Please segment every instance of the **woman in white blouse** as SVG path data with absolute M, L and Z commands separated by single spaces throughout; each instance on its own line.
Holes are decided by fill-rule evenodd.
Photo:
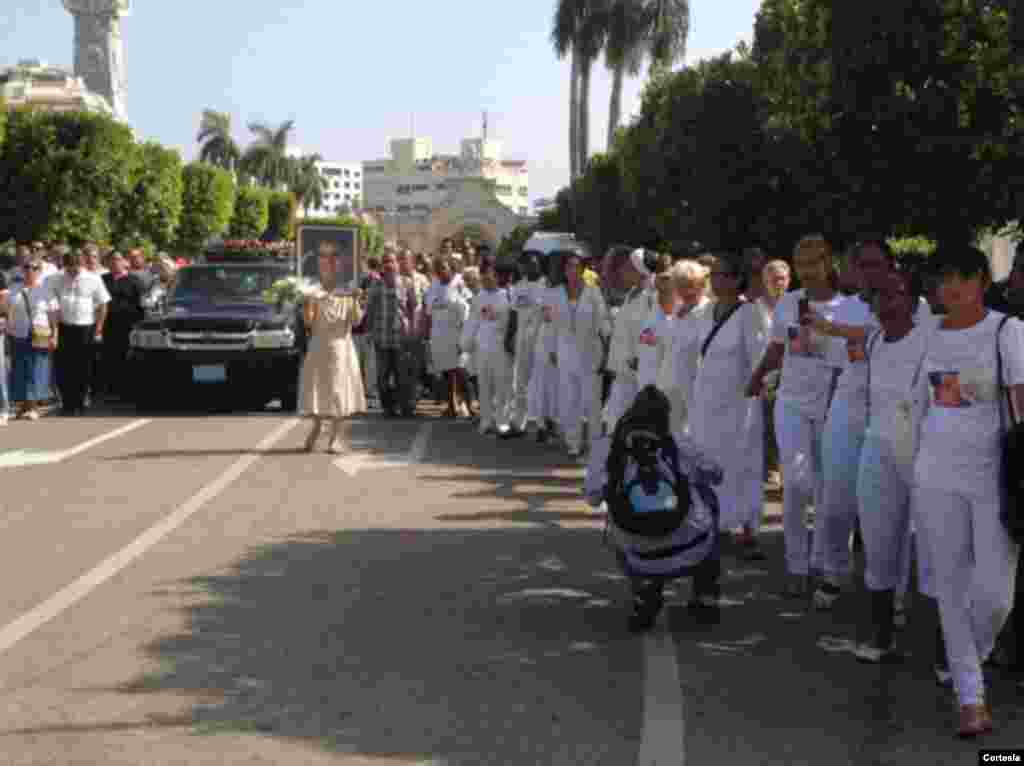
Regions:
M 906 563 L 909 559 L 914 437 L 911 414 L 912 393 L 920 376 L 928 337 L 934 332 L 935 322 L 919 303 L 922 290 L 919 276 L 905 270 L 891 270 L 876 293 L 875 310 L 882 329 L 871 328 L 865 343 L 865 435 L 859 461 L 856 495 L 865 556 L 864 582 L 871 595 L 869 619 L 870 639 L 859 645 L 855 653 L 861 662 L 880 663 L 893 654 L 898 599 L 906 586 Z M 918 588 L 924 595 L 933 595 L 926 547 L 918 545 Z
M 468 413 L 462 398 L 465 389 L 464 360 L 459 347 L 463 327 L 469 316 L 470 308 L 461 280 L 453 278 L 451 264 L 447 256 L 436 256 L 433 261 L 433 270 L 436 278 L 424 296 L 424 309 L 427 320 L 431 357 L 435 371 L 444 375 L 446 381 L 448 406 L 444 415 L 451 418 L 457 417 L 460 413 Z
M 24 265 L 25 286 L 8 297 L 6 332 L 13 340 L 11 400 L 16 404 L 16 417 L 32 421 L 40 418 L 39 406 L 51 396 L 51 358 L 58 344 L 57 302 L 52 291 L 42 284 L 43 261 L 38 258 L 34 258 Z
M 671 326 L 668 350 L 662 359 L 657 378 L 657 387 L 665 393 L 671 404 L 671 424 L 673 433 L 684 433 L 687 429 L 687 415 L 688 403 L 697 369 L 697 361 L 699 349 L 699 320 L 711 304 L 706 295 L 709 289 L 708 268 L 694 260 L 684 259 L 676 263 L 671 270 L 679 302 Z
M 762 421 L 753 414 L 760 401 L 746 394 L 747 383 L 760 362 L 767 344 L 767 339 L 755 306 L 742 299 L 745 278 L 741 260 L 733 254 L 721 254 L 712 266 L 711 281 L 715 299 L 710 310 L 698 320 L 699 364 L 690 405 L 690 431 L 697 445 L 724 469 L 724 481 L 717 491 L 720 499 L 722 529 L 743 527 L 746 553 L 751 558 L 762 558 L 757 538 L 763 513 L 762 452 L 763 439 L 759 429 Z
M 562 265 L 566 282 L 553 290 L 551 303 L 544 310 L 550 313 L 557 329 L 557 349 L 554 361 L 559 371 L 559 405 L 561 428 L 570 458 L 578 458 L 583 448 L 583 425 L 587 424 L 590 438 L 597 437 L 600 412 L 600 395 L 598 372 L 603 356 L 602 335 L 607 334 L 607 313 L 605 303 L 599 288 L 586 286 L 583 280 L 583 260 L 577 253 L 566 254 Z
M 926 546 L 934 571 L 935 587 L 948 660 L 961 710 L 956 732 L 961 737 L 977 736 L 993 729 L 992 713 L 986 703 L 982 664 L 992 651 L 1011 608 L 1019 546 L 1015 544 L 1000 521 L 1000 465 L 1001 409 L 1011 397 L 1016 414 L 1024 411 L 1024 323 L 987 309 L 983 298 L 992 281 L 986 256 L 973 247 L 941 248 L 930 258 L 940 279 L 939 294 L 947 313 L 928 341 L 917 395 L 923 406 L 914 471 L 913 508 L 918 531 Z M 997 384 L 997 343 L 1002 359 L 1002 389 Z

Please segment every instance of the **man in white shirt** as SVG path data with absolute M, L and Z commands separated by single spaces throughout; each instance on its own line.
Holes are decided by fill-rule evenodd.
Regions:
M 62 400 L 62 415 L 84 414 L 86 406 L 85 399 L 92 376 L 94 360 L 94 344 L 101 342 L 110 295 L 100 277 L 82 268 L 83 256 L 73 251 L 64 256 L 64 272 L 48 283 L 58 303 L 57 320 L 60 324 L 59 343 L 56 354 L 57 378 Z

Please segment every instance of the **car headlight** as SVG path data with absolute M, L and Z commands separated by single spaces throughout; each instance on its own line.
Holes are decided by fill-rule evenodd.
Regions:
M 165 349 L 169 347 L 168 335 L 162 330 L 157 330 L 149 329 L 147 330 L 133 330 L 130 335 L 130 343 L 131 347 L 141 349 Z
M 293 346 L 295 341 L 295 335 L 289 327 L 281 330 L 274 330 L 256 331 L 252 333 L 252 339 L 253 347 L 257 349 L 276 349 L 289 348 Z

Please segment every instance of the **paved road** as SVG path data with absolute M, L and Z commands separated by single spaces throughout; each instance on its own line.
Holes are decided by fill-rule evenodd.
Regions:
M 552 449 L 480 438 L 468 424 L 439 420 L 429 407 L 418 420 L 361 419 L 346 426 L 347 456 L 299 453 L 305 428 L 275 414 L 136 417 L 132 412 L 12 424 L 0 432 L 0 569 L 6 593 L 0 608 L 0 764 L 609 764 L 937 764 L 975 763 L 977 745 L 956 743 L 948 733 L 952 699 L 929 680 L 929 618 L 915 613 L 903 642 L 911 655 L 903 665 L 864 669 L 844 649 L 861 599 L 852 595 L 834 616 L 813 614 L 776 596 L 781 539 L 769 532 L 770 563 L 750 566 L 727 555 L 726 602 L 718 621 L 696 619 L 684 609 L 685 583 L 653 636 L 636 638 L 624 631 L 624 584 L 601 541 L 600 522 L 579 499 L 580 471 Z M 1015 680 L 997 676 L 994 691 L 999 729 L 991 744 L 1024 746 L 1024 707 Z

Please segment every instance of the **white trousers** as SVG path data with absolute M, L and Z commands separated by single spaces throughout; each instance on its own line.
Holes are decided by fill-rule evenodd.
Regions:
M 493 427 L 501 429 L 508 425 L 509 401 L 511 386 L 511 365 L 509 357 L 503 348 L 491 351 L 480 351 L 477 355 L 479 396 L 481 418 L 480 425 L 481 430 Z
M 535 365 L 535 358 L 534 347 L 536 343 L 536 335 L 525 337 L 521 335 L 516 339 L 516 352 L 514 362 L 513 379 L 509 418 L 511 427 L 521 430 L 525 428 L 529 418 L 529 387 Z
M 783 522 L 787 569 L 789 573 L 802 576 L 808 575 L 811 568 L 819 570 L 821 566 L 820 535 L 818 531 L 822 522 L 821 505 L 822 482 L 821 455 L 823 424 L 820 419 L 812 419 L 798 408 L 779 399 L 776 403 L 775 414 L 776 433 L 784 482 L 783 491 Z M 806 525 L 806 512 L 811 503 L 817 508 L 813 552 Z
M 635 377 L 618 374 L 613 381 L 604 412 L 604 422 L 609 434 L 613 433 L 618 421 L 633 404 L 639 391 L 638 381 Z
M 862 450 L 857 484 L 858 510 L 865 555 L 865 584 L 870 591 L 894 591 L 905 595 L 908 589 L 913 538 L 911 505 L 913 465 L 895 456 L 892 443 L 888 440 L 872 436 L 866 438 Z M 932 570 L 926 547 L 917 539 L 918 588 L 921 593 L 934 598 Z
M 956 493 L 917 486 L 912 493 L 919 535 L 927 548 L 934 574 L 934 584 L 948 659 L 960 705 L 984 703 L 984 683 L 982 664 L 993 650 L 997 637 L 1011 610 L 1019 548 L 1009 537 L 999 518 L 999 501 L 993 476 L 992 491 L 985 493 L 966 491 Z
M 830 578 L 848 578 L 851 571 L 850 538 L 858 515 L 858 475 L 866 425 L 862 413 L 853 412 L 856 405 L 838 396 L 832 403 L 825 425 L 822 447 L 823 482 L 821 507 L 817 509 L 820 520 L 815 529 L 820 531 L 820 548 L 823 556 L 822 565 L 823 573 Z
M 600 389 L 598 375 L 587 365 L 564 365 L 559 359 L 559 413 L 560 426 L 568 447 L 579 450 L 582 446 L 582 430 L 584 421 L 588 423 L 589 437 L 593 439 L 599 435 L 598 428 L 600 419 L 599 404 Z

